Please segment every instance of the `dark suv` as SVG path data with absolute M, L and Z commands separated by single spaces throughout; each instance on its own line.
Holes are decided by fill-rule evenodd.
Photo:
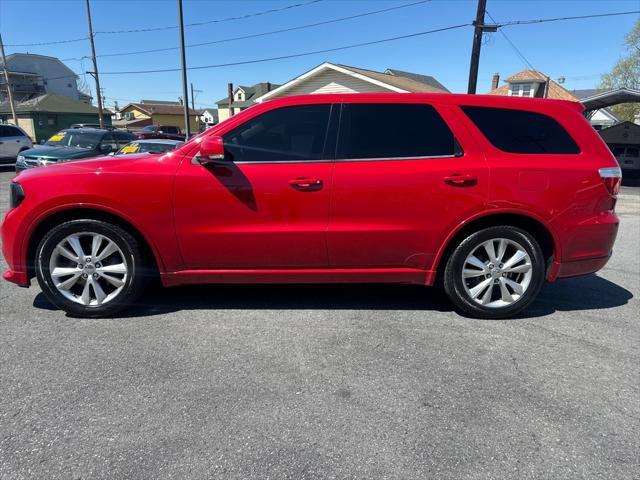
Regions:
M 54 163 L 106 155 L 117 150 L 135 139 L 134 134 L 127 132 L 111 131 L 89 128 L 71 128 L 60 131 L 51 137 L 42 145 L 20 152 L 16 160 L 16 171 L 19 171 L 39 166 L 44 166 Z
M 167 126 L 151 125 L 143 128 L 135 134 L 138 139 L 168 139 L 185 141 L 185 137 L 178 126 Z

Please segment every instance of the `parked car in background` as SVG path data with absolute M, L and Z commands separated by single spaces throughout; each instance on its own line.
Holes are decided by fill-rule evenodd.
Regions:
M 114 155 L 123 155 L 139 153 L 164 153 L 168 151 L 173 150 L 184 143 L 178 140 L 158 139 L 151 139 L 147 140 L 136 140 L 120 148 Z
M 121 147 L 132 141 L 135 137 L 132 133 L 88 128 L 73 128 L 60 131 L 51 137 L 42 145 L 20 152 L 16 161 L 16 172 L 38 166 L 45 166 L 55 163 L 104 155 L 117 151 Z
M 33 147 L 32 141 L 26 133 L 19 127 L 12 125 L 4 124 L 0 124 L 0 164 L 12 164 L 16 162 L 16 158 L 19 153 Z
M 636 146 L 615 146 L 611 149 L 614 156 L 615 156 L 622 171 L 624 177 L 635 178 L 640 177 L 640 148 Z
M 136 137 L 139 139 L 171 139 L 184 141 L 185 137 L 180 128 L 176 126 L 167 126 L 149 125 L 136 132 Z
M 255 105 L 189 141 L 168 156 L 146 155 L 74 162 L 20 173 L 11 184 L 11 206 L 2 225 L 2 249 L 9 268 L 3 278 L 26 287 L 34 275 L 49 301 L 74 316 L 95 317 L 110 315 L 133 302 L 156 272 L 165 286 L 211 283 L 392 283 L 442 286 L 457 309 L 469 315 L 485 318 L 512 318 L 533 302 L 545 282 L 599 271 L 610 258 L 620 222 L 614 210 L 622 176 L 614 157 L 574 102 L 530 98 L 471 95 L 390 93 L 386 94 L 314 95 L 286 97 Z
M 100 125 L 98 124 L 86 123 L 75 123 L 77 124 L 72 124 L 69 128 L 77 129 L 78 128 L 92 128 L 99 129 Z M 105 125 L 103 128 L 106 130 L 114 130 L 117 128 L 111 125 Z

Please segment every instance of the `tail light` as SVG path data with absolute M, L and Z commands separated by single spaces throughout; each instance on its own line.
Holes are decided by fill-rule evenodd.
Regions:
M 622 175 L 621 169 L 618 167 L 608 167 L 599 169 L 599 174 L 604 184 L 608 191 L 612 196 L 616 196 L 619 192 L 621 183 Z

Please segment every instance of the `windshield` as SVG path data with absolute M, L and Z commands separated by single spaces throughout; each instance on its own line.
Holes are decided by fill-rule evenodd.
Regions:
M 153 132 L 158 128 L 155 126 L 146 126 L 140 130 L 143 132 Z
M 45 145 L 54 146 L 66 146 L 90 149 L 94 149 L 100 141 L 103 135 L 102 132 L 61 131 L 49 138 Z

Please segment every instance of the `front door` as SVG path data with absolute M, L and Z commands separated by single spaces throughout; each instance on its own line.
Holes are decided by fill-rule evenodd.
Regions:
M 328 241 L 331 267 L 340 268 L 415 268 L 429 270 L 440 246 L 449 232 L 463 220 L 469 218 L 484 207 L 487 193 L 488 173 L 483 156 L 465 131 L 452 132 L 447 123 L 460 125 L 457 115 L 463 115 L 455 107 L 405 103 L 367 103 L 365 99 L 355 99 L 343 106 L 335 165 Z
M 326 146 L 332 106 L 325 104 L 276 108 L 257 115 L 238 126 L 216 131 L 224 139 L 225 159 L 207 168 L 193 159 L 184 158 L 176 175 L 175 198 L 175 213 L 176 229 L 186 269 L 274 269 L 319 268 L 328 266 L 326 235 L 329 212 L 332 164 L 324 155 L 332 149 Z

